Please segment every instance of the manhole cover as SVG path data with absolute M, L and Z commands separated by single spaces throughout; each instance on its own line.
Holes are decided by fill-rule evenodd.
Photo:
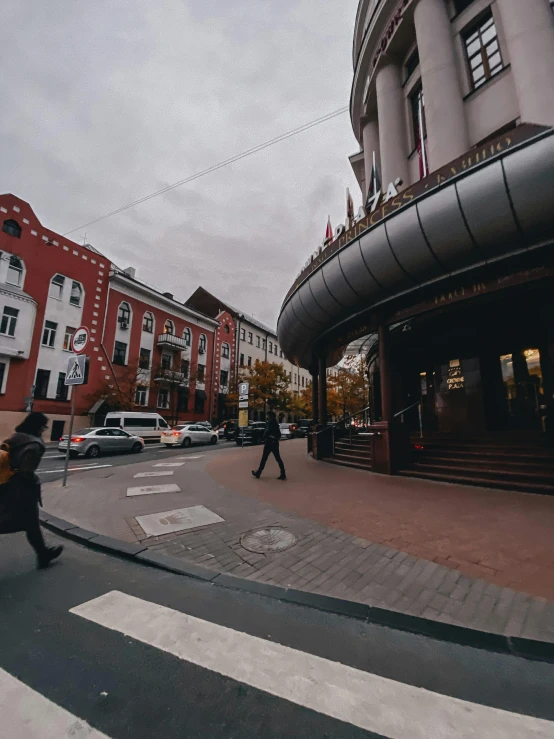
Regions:
M 268 527 L 244 534 L 241 538 L 241 543 L 242 547 L 249 551 L 257 553 L 262 553 L 274 551 L 283 551 L 293 546 L 297 541 L 295 536 L 290 532 L 284 529 L 277 527 Z

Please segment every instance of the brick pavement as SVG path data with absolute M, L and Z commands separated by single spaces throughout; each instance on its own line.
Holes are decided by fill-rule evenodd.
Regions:
M 289 442 L 282 446 L 291 480 L 286 483 L 275 481 L 276 472 L 268 464 L 268 475 L 257 481 L 249 475 L 260 449 L 224 450 L 187 463 L 171 479 L 180 485 L 183 492 L 126 498 L 125 492 L 136 472 L 150 469 L 152 461 L 71 477 L 69 486 L 63 490 L 58 482 L 44 487 L 45 510 L 89 529 L 130 541 L 146 539 L 134 516 L 202 503 L 225 519 L 224 523 L 148 539 L 152 549 L 240 577 L 345 598 L 455 624 L 496 632 L 554 641 L 554 598 L 547 599 L 506 587 L 492 579 L 507 577 L 508 570 L 487 569 L 481 578 L 463 571 L 463 560 L 432 551 L 434 540 L 429 537 L 454 507 L 447 497 L 455 499 L 467 535 L 464 541 L 457 516 L 439 533 L 443 542 L 452 534 L 452 549 L 459 557 L 461 544 L 475 553 L 482 526 L 472 531 L 468 524 L 477 514 L 468 510 L 470 501 L 496 493 L 444 485 L 420 485 L 420 481 L 400 480 L 398 501 L 391 501 L 396 487 L 386 486 L 390 479 L 317 463 L 306 457 L 303 442 Z M 254 554 L 240 545 L 243 533 L 267 526 L 280 526 L 292 532 L 298 540 L 294 547 L 280 553 Z M 427 511 L 425 551 L 436 556 L 420 557 L 414 552 L 378 540 L 389 533 L 384 523 L 403 532 L 404 540 L 417 549 L 417 539 L 408 537 L 420 524 L 423 509 Z M 545 528 L 554 505 L 542 506 L 542 498 L 519 496 L 530 502 L 520 525 L 520 535 L 525 535 L 541 508 Z M 537 552 L 528 541 L 519 561 L 515 555 L 509 561 L 522 566 Z M 494 555 L 497 535 L 479 542 L 485 557 Z M 493 522 L 510 521 L 510 515 L 497 511 Z M 375 499 L 381 490 L 382 519 Z M 533 589 L 543 586 L 548 591 L 548 583 L 533 581 Z M 508 497 L 507 511 L 513 509 Z

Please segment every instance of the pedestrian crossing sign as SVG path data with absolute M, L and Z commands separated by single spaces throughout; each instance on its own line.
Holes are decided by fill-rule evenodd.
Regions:
M 79 385 L 86 384 L 88 380 L 88 357 L 81 355 L 69 357 L 65 380 L 65 385 L 69 386 L 72 385 Z

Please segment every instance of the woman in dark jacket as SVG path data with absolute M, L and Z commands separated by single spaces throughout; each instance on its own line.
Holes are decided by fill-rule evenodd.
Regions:
M 45 450 L 42 434 L 48 426 L 48 419 L 43 413 L 31 412 L 6 442 L 9 446 L 10 464 L 15 473 L 6 484 L 0 486 L 0 533 L 12 533 L 25 530 L 29 542 L 37 554 L 37 563 L 39 568 L 44 568 L 53 560 L 60 556 L 63 550 L 63 546 L 47 547 L 43 538 L 39 520 L 38 507 L 42 503 L 40 482 L 35 472 L 39 465 Z

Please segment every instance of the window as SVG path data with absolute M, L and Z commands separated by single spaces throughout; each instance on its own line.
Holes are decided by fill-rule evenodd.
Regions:
M 167 409 L 169 406 L 169 389 L 160 389 L 158 392 L 158 397 L 157 406 L 162 409 Z
M 11 236 L 16 238 L 20 238 L 22 229 L 18 222 L 12 219 L 8 219 L 3 222 L 2 231 L 7 234 Z
M 139 357 L 139 368 L 142 369 L 148 370 L 150 367 L 151 354 L 151 350 L 141 347 Z
M 420 140 L 420 127 L 423 127 L 423 139 L 427 138 L 426 120 L 425 113 L 423 90 L 422 86 L 420 83 L 415 89 L 410 97 L 410 101 L 413 132 L 413 139 L 414 147 L 418 147 Z M 421 112 L 421 122 L 420 119 L 420 110 Z
M 269 353 L 272 354 L 273 352 L 273 342 L 270 341 L 269 344 Z
M 65 330 L 64 336 L 63 351 L 71 351 L 72 349 L 71 341 L 76 329 L 72 327 L 67 326 Z
M 66 374 L 61 372 L 58 375 L 57 387 L 56 392 L 56 400 L 64 401 L 68 400 L 68 387 L 65 383 Z
M 167 370 L 171 370 L 172 364 L 172 355 L 170 354 L 162 354 L 161 361 L 161 365 L 162 369 Z
M 143 406 L 147 406 L 147 388 L 143 387 L 136 387 L 135 392 L 135 405 Z
M 247 366 L 250 367 L 252 366 L 252 358 L 249 356 L 247 359 Z
M 246 333 L 244 328 L 241 328 L 240 331 L 240 339 L 244 341 L 246 337 Z
M 240 356 L 240 363 L 239 361 L 240 366 L 244 366 L 244 354 L 241 353 Z
M 297 375 L 295 372 L 294 377 L 294 383 L 296 386 L 297 382 Z
M 16 286 L 21 287 L 22 283 L 23 271 L 23 262 L 18 256 L 12 255 L 10 258 L 8 268 L 6 280 L 7 283 Z
M 202 383 L 204 383 L 205 379 L 205 365 L 199 364 L 198 363 L 197 370 L 197 382 Z
M 142 331 L 148 333 L 153 333 L 154 327 L 154 320 L 152 312 L 146 312 L 143 317 Z
M 0 363 L 0 393 L 3 393 L 4 383 L 6 364 L 4 363 Z
M 263 339 L 262 342 L 262 349 L 266 350 L 266 339 Z
M 249 344 L 253 344 L 253 334 L 254 333 L 250 332 L 248 334 L 248 342 Z
M 230 328 L 228 324 L 225 324 L 224 328 L 224 332 L 228 334 L 230 333 Z
M 472 4 L 473 0 L 454 0 L 454 6 L 456 14 L 457 16 L 461 13 L 468 7 Z
M 189 360 L 182 360 L 180 370 L 186 379 L 187 378 L 189 377 L 190 368 L 190 364 Z
M 229 358 L 230 356 L 230 347 L 228 343 L 223 343 L 222 346 L 222 358 Z
M 42 345 L 49 347 L 54 347 L 55 343 L 56 334 L 57 328 L 57 323 L 50 321 L 46 320 L 43 332 L 42 341 Z
M 11 337 L 15 336 L 16 327 L 19 310 L 5 305 L 0 325 L 0 334 L 6 335 Z
M 206 336 L 203 334 L 201 334 L 199 340 L 199 352 L 200 354 L 204 354 L 206 352 L 207 342 Z
M 126 365 L 127 344 L 119 341 L 115 341 L 114 350 L 113 363 L 119 365 Z
M 301 380 L 301 384 L 303 388 L 305 385 L 305 380 L 304 376 L 302 376 Z
M 474 89 L 478 88 L 494 75 L 502 69 L 503 65 L 494 20 L 490 12 L 464 34 L 464 40 L 468 65 L 470 72 L 472 84 Z
M 50 371 L 46 370 L 38 369 L 36 377 L 34 393 L 34 398 L 39 399 L 43 399 L 47 398 L 49 381 L 50 377 Z
M 119 305 L 117 320 L 120 325 L 127 327 L 130 323 L 131 311 L 129 304 L 126 302 L 124 302 Z
M 175 327 L 173 321 L 167 319 L 164 325 L 164 334 L 174 335 L 175 333 Z
M 256 336 L 256 345 L 259 349 L 261 346 L 261 340 L 260 336 Z
M 225 370 L 221 370 L 220 375 L 220 386 L 222 387 L 227 386 L 228 382 L 229 372 Z
M 190 328 L 186 327 L 183 332 L 183 336 L 185 343 L 187 347 L 190 347 L 192 342 L 192 336 Z
M 71 305 L 78 307 L 81 305 L 82 297 L 82 292 L 83 292 L 81 284 L 77 281 L 73 281 L 72 284 L 70 296 L 70 300 L 69 301 Z
M 194 408 L 194 412 L 197 414 L 204 414 L 206 395 L 204 391 L 196 391 L 195 395 Z M 198 427 L 194 429 L 198 431 L 202 430 L 206 427 Z
M 279 354 L 280 356 L 280 358 L 283 358 L 284 357 L 283 352 L 281 349 Z
M 63 289 L 65 281 L 65 277 L 60 274 L 56 274 L 51 280 L 49 292 L 49 296 L 58 300 L 62 300 Z
M 416 47 L 409 57 L 405 64 L 406 80 L 408 80 L 418 67 L 420 63 L 419 54 L 418 48 Z

